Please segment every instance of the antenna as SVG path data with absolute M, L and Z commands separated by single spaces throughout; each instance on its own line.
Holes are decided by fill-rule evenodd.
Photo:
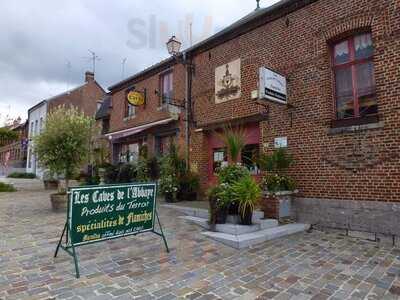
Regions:
M 190 22 L 189 27 L 189 38 L 190 46 L 194 45 L 193 44 L 192 35 L 192 28 L 193 24 L 194 23 Z
M 68 59 L 66 63 L 67 73 L 67 90 L 69 90 L 70 78 L 72 65 L 70 61 Z
M 96 61 L 100 61 L 101 60 L 99 56 L 97 56 L 95 52 L 90 50 L 89 48 L 88 52 L 89 51 L 91 55 L 92 56 L 88 59 L 92 61 L 92 70 L 93 74 L 95 74 L 96 62 Z
M 259 10 L 260 8 L 260 0 L 256 0 L 257 4 L 256 10 Z
M 122 68 L 121 79 L 124 79 L 125 71 L 125 66 L 127 59 L 128 58 L 123 58 L 122 63 Z

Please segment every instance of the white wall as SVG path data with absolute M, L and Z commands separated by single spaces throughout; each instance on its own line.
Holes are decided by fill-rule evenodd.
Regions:
M 39 167 L 38 162 L 34 153 L 33 137 L 39 134 L 41 129 L 44 129 L 47 112 L 47 102 L 43 102 L 40 106 L 33 108 L 28 114 L 28 120 L 29 124 L 28 129 L 28 140 L 29 138 L 28 147 L 28 155 L 27 159 L 26 172 L 35 173 L 38 177 L 42 178 L 43 174 L 43 170 Z

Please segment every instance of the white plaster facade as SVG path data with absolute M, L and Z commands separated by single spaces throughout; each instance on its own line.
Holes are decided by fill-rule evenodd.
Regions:
M 43 101 L 32 107 L 28 112 L 28 123 L 29 121 L 28 130 L 28 148 L 27 159 L 26 172 L 35 173 L 38 177 L 42 178 L 43 174 L 43 170 L 40 167 L 34 152 L 34 145 L 33 138 L 38 134 L 44 129 L 47 113 L 48 108 L 47 101 Z

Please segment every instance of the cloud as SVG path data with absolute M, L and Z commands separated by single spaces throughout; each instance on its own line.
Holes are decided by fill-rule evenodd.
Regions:
M 48 0 L 34 1 L 1 1 L 0 8 L 0 84 L 2 92 L 0 100 L 0 124 L 4 119 L 4 115 L 9 113 L 13 117 L 19 116 L 26 117 L 27 109 L 44 99 L 83 83 L 84 71 L 92 69 L 91 65 L 89 49 L 93 50 L 101 58 L 96 63 L 96 78 L 101 85 L 106 87 L 168 56 L 164 43 L 173 34 L 177 34 L 184 42 L 184 46 L 189 46 L 188 24 L 192 22 L 193 42 L 197 42 L 237 20 L 255 8 L 255 1 L 231 0 L 213 0 L 191 1 L 173 0 L 169 1 L 157 0 L 121 0 L 117 1 L 97 0 L 80 0 L 58 1 Z M 264 7 L 278 1 L 275 0 L 263 0 Z M 122 73 L 122 61 L 127 58 L 124 75 Z M 71 68 L 67 69 L 67 62 L 71 62 Z

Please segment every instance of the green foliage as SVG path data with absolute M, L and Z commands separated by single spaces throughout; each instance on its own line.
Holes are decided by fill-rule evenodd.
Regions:
M 0 146 L 17 140 L 19 137 L 18 133 L 5 127 L 1 127 L 3 128 L 0 128 Z
M 51 173 L 65 176 L 66 182 L 71 179 L 87 159 L 90 152 L 90 147 L 93 131 L 94 123 L 94 119 L 85 115 L 74 108 L 70 108 L 60 107 L 49 114 L 44 131 L 35 138 L 35 151 L 41 165 L 49 169 Z
M 195 192 L 197 192 L 200 187 L 200 180 L 198 174 L 194 173 L 195 172 L 188 171 L 179 178 L 180 184 L 180 191 L 184 194 L 189 194 Z M 184 199 L 187 200 L 189 199 Z
M 137 165 L 136 164 L 137 181 L 142 182 L 146 182 L 150 180 L 150 172 L 148 154 L 148 150 L 147 146 L 141 146 L 139 150 L 139 155 Z
M 225 127 L 223 133 L 218 133 L 218 134 L 220 138 L 228 149 L 228 153 L 233 163 L 237 163 L 241 154 L 242 151 L 246 144 L 245 139 L 246 138 L 245 131 L 243 128 L 239 127 L 234 128 L 230 126 L 226 126 L 228 127 Z
M 240 165 L 236 164 L 232 164 L 234 165 L 229 165 L 218 170 L 217 174 L 218 180 L 220 184 L 224 183 L 228 184 L 232 184 L 244 177 L 250 175 L 249 171 L 244 167 Z
M 0 192 L 15 192 L 16 190 L 12 185 L 1 182 L 0 183 Z
M 270 155 L 263 155 L 260 157 L 259 164 L 262 170 L 269 172 L 264 176 L 263 181 L 264 186 L 266 187 L 268 191 L 273 193 L 281 191 L 293 191 L 296 185 L 294 180 L 285 174 L 284 174 L 287 169 L 293 164 L 293 158 L 285 149 L 281 148 L 276 150 Z
M 36 175 L 33 173 L 18 172 L 15 172 L 11 173 L 6 177 L 11 178 L 28 179 L 32 179 L 36 178 Z
M 285 175 L 275 174 L 267 174 L 263 179 L 263 183 L 267 188 L 268 191 L 273 193 L 281 191 L 291 191 L 295 190 L 296 186 L 296 184 L 294 180 L 289 177 Z
M 176 201 L 178 192 L 180 187 L 179 178 L 182 178 L 186 171 L 185 161 L 180 157 L 177 147 L 173 144 L 171 144 L 169 153 L 161 158 L 160 167 L 160 189 L 161 193 L 165 195 L 167 194 L 172 195 L 173 200 Z
M 256 206 L 262 195 L 262 191 L 260 187 L 250 175 L 240 178 L 240 180 L 233 184 L 232 189 L 232 195 L 233 199 L 239 203 L 239 212 L 243 217 L 247 210 L 253 212 Z
M 289 168 L 293 162 L 293 158 L 292 157 L 285 149 L 281 148 L 279 148 L 269 155 L 265 154 L 260 156 L 259 160 L 259 164 L 262 170 L 265 171 L 279 173 Z

